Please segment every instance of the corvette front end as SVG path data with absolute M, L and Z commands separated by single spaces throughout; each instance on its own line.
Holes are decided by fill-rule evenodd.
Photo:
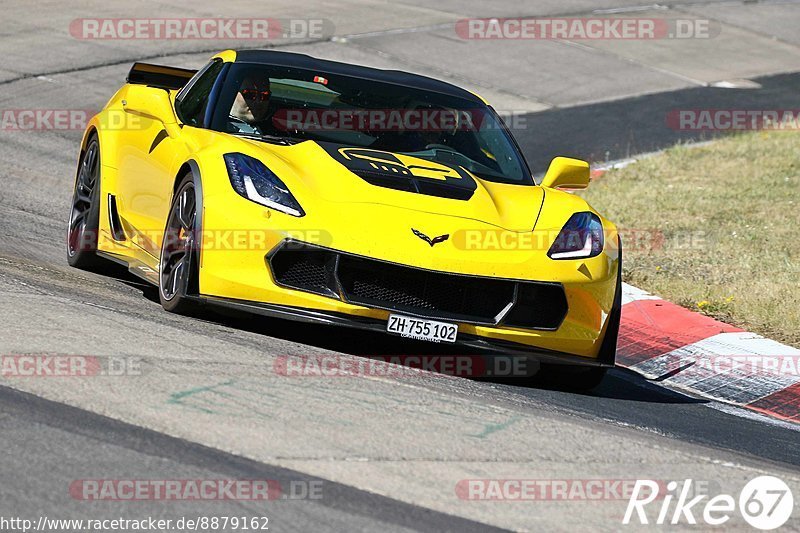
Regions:
M 510 230 L 478 220 L 503 218 L 493 203 L 484 215 L 469 218 L 440 213 L 461 200 L 434 198 L 439 213 L 406 206 L 408 193 L 370 186 L 342 168 L 325 168 L 326 161 L 318 168 L 303 166 L 304 172 L 332 177 L 354 196 L 351 201 L 341 198 L 326 200 L 323 195 L 300 186 L 306 182 L 292 180 L 292 191 L 306 215 L 299 217 L 244 199 L 223 179 L 206 180 L 202 225 L 203 243 L 200 248 L 200 294 L 250 305 L 285 306 L 289 311 L 305 309 L 334 315 L 338 324 L 353 316 L 352 326 L 383 324 L 384 329 L 390 312 L 457 323 L 459 338 L 480 339 L 488 345 L 567 353 L 586 359 L 587 364 L 597 358 L 602 334 L 614 302 L 618 272 L 618 247 L 613 224 L 602 219 L 605 242 L 600 254 L 583 259 L 557 260 L 547 254 L 581 200 L 567 193 L 550 189 L 543 194 L 559 197 L 559 202 L 546 202 L 535 196 L 529 208 L 530 231 Z M 313 161 L 314 147 L 301 145 L 269 148 L 271 165 L 281 177 L 294 172 L 292 165 L 279 165 L 281 160 Z M 510 185 L 481 183 L 489 196 Z M 360 186 L 369 187 L 370 201 L 357 198 Z M 448 237 L 432 244 L 423 238 Z

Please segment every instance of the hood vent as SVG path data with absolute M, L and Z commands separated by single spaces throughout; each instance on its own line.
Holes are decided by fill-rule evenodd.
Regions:
M 349 170 L 372 185 L 403 191 L 444 198 L 467 201 L 473 196 L 475 190 L 457 186 L 449 185 L 445 182 L 410 176 L 404 176 L 366 170 L 351 169 Z

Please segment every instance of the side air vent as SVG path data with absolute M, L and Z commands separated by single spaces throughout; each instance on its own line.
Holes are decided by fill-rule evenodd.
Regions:
M 109 223 L 114 240 L 119 241 L 124 241 L 126 238 L 120 219 L 117 206 L 115 195 L 108 194 L 108 203 Z

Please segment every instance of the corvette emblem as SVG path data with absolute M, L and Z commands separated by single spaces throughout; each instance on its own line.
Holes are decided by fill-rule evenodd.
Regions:
M 423 233 L 411 227 L 412 232 L 418 237 L 429 244 L 432 248 L 435 244 L 446 241 L 449 237 L 449 234 L 440 235 L 433 238 L 429 237 Z

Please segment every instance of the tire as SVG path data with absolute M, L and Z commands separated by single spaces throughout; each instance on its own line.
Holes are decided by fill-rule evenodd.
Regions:
M 611 312 L 609 315 L 609 323 L 602 343 L 598 355 L 598 360 L 606 364 L 615 365 L 617 345 L 621 320 L 622 298 L 622 244 L 620 239 L 619 244 L 619 267 L 617 279 L 615 296 Z
M 80 159 L 75 181 L 67 235 L 67 258 L 69 265 L 76 268 L 98 272 L 108 269 L 110 263 L 97 256 L 97 251 L 100 211 L 100 195 L 101 167 L 99 143 L 96 134 L 92 134 L 89 139 Z
M 193 175 L 190 171 L 182 179 L 172 200 L 165 228 L 159 265 L 159 297 L 162 307 L 169 312 L 185 315 L 195 315 L 200 306 L 196 297 L 198 290 L 198 247 L 197 238 L 199 225 L 197 221 L 197 201 Z

